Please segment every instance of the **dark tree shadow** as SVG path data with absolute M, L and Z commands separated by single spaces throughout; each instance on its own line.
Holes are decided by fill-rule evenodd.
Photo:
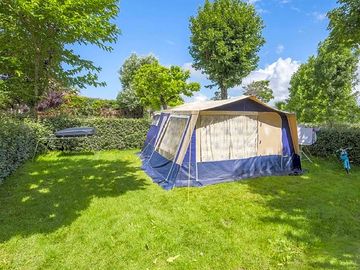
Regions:
M 147 184 L 146 179 L 139 174 L 139 167 L 132 162 L 124 159 L 116 159 L 108 160 L 88 155 L 68 156 L 59 153 L 56 159 L 39 159 L 34 162 L 28 162 L 10 177 L 0 187 L 0 243 L 4 242 L 17 235 L 26 236 L 38 233 L 47 233 L 52 232 L 59 228 L 70 224 L 80 216 L 81 211 L 88 207 L 93 197 L 116 197 L 131 191 L 144 189 Z
M 274 178 L 262 178 L 238 183 L 246 185 L 255 193 L 261 194 L 265 198 L 265 206 L 270 209 L 269 214 L 261 218 L 261 222 L 290 226 L 286 237 L 294 243 L 299 244 L 306 248 L 305 252 L 310 259 L 306 262 L 315 269 L 360 269 L 360 168 L 354 168 L 351 175 L 346 175 L 339 164 L 335 162 L 326 162 L 318 160 L 316 164 L 304 164 L 310 171 L 303 176 L 289 176 Z

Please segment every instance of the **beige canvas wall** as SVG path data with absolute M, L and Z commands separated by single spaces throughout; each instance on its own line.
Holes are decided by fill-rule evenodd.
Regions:
M 259 113 L 258 118 L 258 153 L 257 151 L 258 156 L 275 155 L 282 155 L 282 133 L 281 129 L 282 125 L 282 121 L 281 117 L 278 113 L 272 112 L 265 112 L 263 113 Z
M 237 115 L 225 114 L 219 115 L 211 114 L 199 115 L 197 126 L 197 142 L 198 146 L 197 151 L 198 155 L 197 160 L 201 162 L 215 161 L 239 159 L 257 156 L 257 115 Z

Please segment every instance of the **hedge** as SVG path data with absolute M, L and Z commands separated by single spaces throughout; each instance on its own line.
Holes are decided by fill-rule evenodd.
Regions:
M 328 128 L 324 127 L 317 133 L 318 137 L 317 142 L 313 146 L 309 147 L 310 152 L 315 156 L 326 157 L 337 157 L 338 159 L 339 154 L 338 149 L 343 148 L 351 147 L 352 148 L 349 152 L 350 159 L 354 165 L 355 164 L 360 165 L 360 127 L 338 126 L 339 127 Z
M 37 154 L 41 153 L 48 149 L 53 150 L 67 150 L 86 151 L 116 149 L 123 149 L 140 148 L 143 144 L 151 122 L 147 119 L 126 119 L 104 118 L 76 118 L 58 117 L 42 119 L 37 122 L 27 119 L 15 119 L 1 116 L 0 119 L 0 182 L 20 166 L 24 162 L 34 156 L 37 142 L 42 139 L 43 143 L 40 143 L 37 150 Z M 97 135 L 86 139 L 82 138 L 78 139 L 51 140 L 47 140 L 56 130 L 75 126 L 86 126 L 97 128 Z
M 39 138 L 49 136 L 50 132 L 46 127 L 40 124 L 25 120 L 22 121 L 5 117 L 1 114 L 0 121 L 0 182 L 20 166 L 26 159 L 33 158 L 36 144 Z M 45 150 L 43 146 L 39 146 L 38 152 L 41 152 Z
M 96 136 L 86 138 L 86 139 L 63 140 L 55 142 L 55 149 L 64 149 L 85 151 L 90 150 L 128 149 L 141 148 L 145 140 L 147 132 L 150 126 L 150 120 L 146 119 L 107 118 L 78 118 L 57 117 L 47 118 L 41 120 L 42 124 L 54 132 L 66 128 L 78 126 L 96 127 Z M 54 148 L 54 145 L 49 148 Z

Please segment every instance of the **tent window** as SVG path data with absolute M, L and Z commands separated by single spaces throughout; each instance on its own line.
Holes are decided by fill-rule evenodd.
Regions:
M 257 156 L 257 151 L 258 129 L 257 116 L 243 115 L 232 116 L 232 115 L 206 115 L 200 117 L 200 125 L 199 129 L 200 137 L 200 155 L 201 161 L 217 161 L 233 159 L 239 159 Z
M 187 124 L 188 118 L 189 117 L 170 117 L 168 124 L 165 129 L 164 134 L 161 140 L 157 149 L 157 150 L 161 155 L 170 160 L 173 160 L 177 152 Z

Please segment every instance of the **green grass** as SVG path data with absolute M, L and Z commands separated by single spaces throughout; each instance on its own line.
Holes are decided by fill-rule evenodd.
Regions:
M 238 269 L 360 269 L 360 168 L 354 168 L 351 175 L 344 175 L 339 162 L 318 160 L 316 165 L 304 164 L 310 172 L 301 177 L 269 177 L 217 185 L 201 188 L 180 188 L 167 192 L 156 185 L 139 169 L 140 163 L 134 151 L 106 151 L 93 154 L 69 155 L 54 152 L 40 157 L 34 162 L 28 162 L 0 186 L 0 269 Z

